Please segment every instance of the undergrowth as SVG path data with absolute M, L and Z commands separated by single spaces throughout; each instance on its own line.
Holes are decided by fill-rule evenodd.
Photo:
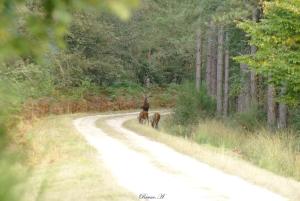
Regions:
M 199 124 L 186 126 L 174 124 L 171 116 L 161 123 L 163 128 L 169 133 L 184 136 L 190 136 L 192 140 L 200 144 L 207 144 L 224 149 L 230 150 L 234 152 L 244 159 L 249 161 L 254 164 L 283 176 L 291 177 L 299 181 L 300 181 L 300 136 L 296 134 L 294 130 L 284 130 L 275 132 L 271 132 L 267 129 L 258 127 L 255 131 L 250 130 L 238 125 L 233 120 L 226 120 L 204 119 L 199 122 Z

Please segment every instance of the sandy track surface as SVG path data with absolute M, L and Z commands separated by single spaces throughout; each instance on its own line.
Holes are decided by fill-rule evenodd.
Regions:
M 183 154 L 179 153 L 165 145 L 151 140 L 137 134 L 121 126 L 125 121 L 136 117 L 137 113 L 105 115 L 97 115 L 84 117 L 74 120 L 74 124 L 77 129 L 85 138 L 89 144 L 96 148 L 101 158 L 120 186 L 135 194 L 137 199 L 146 200 L 151 200 L 160 199 L 170 201 L 279 201 L 288 200 L 283 197 L 260 187 L 254 185 L 238 177 L 231 175 L 225 173 L 208 165 Z M 114 136 L 108 132 L 96 127 L 96 121 L 102 119 L 107 126 L 114 131 Z M 121 137 L 116 137 L 116 133 Z

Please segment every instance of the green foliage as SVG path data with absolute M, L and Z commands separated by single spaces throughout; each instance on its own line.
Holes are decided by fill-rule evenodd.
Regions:
M 109 10 L 123 19 L 127 19 L 130 15 L 130 10 L 138 5 L 138 0 L 114 0 L 116 1 L 104 0 L 89 1 L 81 0 L 0 0 L 0 174 L 2 175 L 0 181 L 0 200 L 19 200 L 19 193 L 15 191 L 16 182 L 19 175 L 13 169 L 15 162 L 11 154 L 4 154 L 6 146 L 6 135 L 7 127 L 11 128 L 16 125 L 18 119 L 14 117 L 20 110 L 22 104 L 29 98 L 37 98 L 52 95 L 60 80 L 56 74 L 51 62 L 44 59 L 51 53 L 56 52 L 58 48 L 64 47 L 65 43 L 65 36 L 68 31 L 72 18 L 71 12 L 82 9 L 89 10 Z M 80 78 L 79 82 L 83 89 L 87 90 L 91 88 L 90 82 Z M 105 65 L 106 70 L 113 65 Z M 64 78 L 62 70 L 60 75 Z
M 122 18 L 129 18 L 129 9 L 137 6 L 137 0 L 126 0 L 108 1 L 104 0 L 94 1 L 62 1 L 48 0 L 44 1 L 36 0 L 30 0 L 26 1 L 18 0 L 0 1 L 0 34 L 1 38 L 0 43 L 0 78 L 1 82 L 0 99 L 0 115 L 1 125 L 4 126 L 7 118 L 16 113 L 18 109 L 25 99 L 32 98 L 37 98 L 45 96 L 51 96 L 55 94 L 57 90 L 65 90 L 69 87 L 79 87 L 78 92 L 79 96 L 91 89 L 90 85 L 101 84 L 111 84 L 118 76 L 116 70 L 120 65 L 115 65 L 116 62 L 109 62 L 107 58 L 101 60 L 101 63 L 95 58 L 88 60 L 77 51 L 73 54 L 66 54 L 57 48 L 65 45 L 65 36 L 68 32 L 72 17 L 71 12 L 77 11 L 82 9 L 91 10 L 99 9 L 103 11 L 109 9 Z M 85 43 L 88 47 L 95 38 L 90 37 L 90 43 Z M 10 94 L 14 94 L 14 98 L 10 98 Z M 45 52 L 49 57 L 45 58 Z M 1 128 L 2 132 L 5 128 Z
M 165 4 L 149 1 L 145 1 L 142 6 L 129 21 L 123 22 L 111 15 L 106 13 L 100 15 L 96 12 L 77 12 L 73 13 L 74 19 L 70 27 L 70 31 L 66 37 L 67 47 L 67 51 L 63 52 L 57 52 L 54 56 L 54 71 L 56 78 L 64 82 L 56 82 L 64 87 L 80 85 L 80 79 L 89 78 L 95 85 L 109 86 L 116 82 L 136 82 L 144 84 L 146 77 L 150 78 L 150 83 L 161 85 L 171 83 L 180 83 L 191 76 L 193 72 L 190 67 L 193 63 L 193 36 L 191 28 L 185 21 L 187 13 L 180 11 L 180 6 L 173 2 L 171 8 L 160 8 L 161 4 Z M 175 17 L 178 21 L 176 27 L 170 26 Z M 176 32 L 170 31 L 176 28 Z
M 290 114 L 289 123 L 294 130 L 298 131 L 298 135 L 300 136 L 300 109 L 299 107 L 295 107 L 290 109 Z
M 12 200 L 10 201 L 18 200 L 19 197 L 17 195 L 14 188 L 19 181 L 19 176 L 18 172 L 14 169 L 15 165 L 15 159 L 11 153 L 7 153 L 5 149 L 9 140 L 7 136 L 7 127 L 10 126 L 15 125 L 18 120 L 13 114 L 15 114 L 20 111 L 20 106 L 22 102 L 23 98 L 18 92 L 20 92 L 15 84 L 15 83 L 0 78 L 0 96 L 1 94 L 0 101 L 0 173 L 2 176 L 0 179 L 0 200 Z
M 252 106 L 248 111 L 243 112 L 234 114 L 233 118 L 233 122 L 240 126 L 244 129 L 252 132 L 256 130 L 258 128 L 263 127 L 263 126 L 265 123 L 265 114 L 260 108 L 256 106 Z
M 175 122 L 183 125 L 194 124 L 198 123 L 199 118 L 208 118 L 213 116 L 215 111 L 215 100 L 206 94 L 206 91 L 204 87 L 201 88 L 200 92 L 197 92 L 195 88 L 193 83 L 186 83 L 180 88 L 180 92 L 177 99 L 176 104 L 174 111 L 175 112 L 174 117 Z
M 116 97 L 118 97 L 122 96 L 127 98 L 131 97 L 135 97 L 141 99 L 143 95 L 144 89 L 139 85 L 135 83 L 125 82 L 121 83 L 116 83 L 106 88 L 106 90 L 108 94 L 109 97 L 113 99 Z
M 270 78 L 270 82 L 279 87 L 284 84 L 288 90 L 284 101 L 292 105 L 296 105 L 300 104 L 299 99 L 300 101 L 300 53 L 299 55 L 300 47 L 300 1 L 298 0 L 293 1 L 287 0 L 273 0 L 275 1 L 265 2 L 264 7 L 264 18 L 258 23 L 251 21 L 240 22 L 238 26 L 248 33 L 251 38 L 250 43 L 258 47 L 258 50 L 255 55 L 249 55 L 236 58 L 241 62 L 244 62 L 250 65 L 257 72 L 265 76 Z
M 0 76 L 0 131 L 0 154 L 1 152 L 2 153 L 7 144 L 8 140 L 7 133 L 8 128 L 12 128 L 13 127 L 19 122 L 19 119 L 17 115 L 21 110 L 21 106 L 27 97 L 24 95 L 26 90 L 23 85 L 19 85 L 15 80 L 3 77 Z M 1 157 L 5 158 L 1 154 L 0 158 Z M 1 201 L 1 196 L 0 199 Z
M 12 156 L 5 153 L 1 153 L 0 156 L 0 174 L 2 175 L 0 178 L 0 186 L 1 184 L 0 193 L 0 200 L 7 201 L 5 200 L 14 201 L 19 199 L 15 188 L 16 186 L 20 181 L 19 180 L 21 177 L 18 178 L 17 175 L 22 175 L 15 169 L 15 162 L 12 158 Z
M 132 13 L 132 18 L 129 19 L 131 9 L 138 6 L 139 0 L 5 0 L 0 0 L 0 143 L 4 142 L 1 136 L 5 136 L 6 128 L 10 125 L 16 123 L 14 116 L 20 111 L 21 105 L 29 99 L 38 99 L 42 97 L 50 97 L 54 99 L 70 99 L 83 100 L 87 97 L 102 96 L 108 97 L 112 100 L 122 98 L 136 101 L 143 98 L 144 93 L 156 92 L 150 99 L 154 105 L 162 107 L 170 106 L 179 91 L 173 122 L 177 123 L 174 131 L 182 135 L 190 134 L 199 120 L 214 116 L 215 108 L 215 100 L 207 95 L 204 86 L 198 93 L 191 82 L 179 87 L 178 85 L 194 78 L 195 30 L 201 28 L 203 37 L 207 37 L 204 33 L 210 23 L 226 25 L 226 32 L 229 36 L 230 55 L 235 56 L 247 53 L 249 49 L 248 41 L 251 36 L 251 43 L 259 48 L 257 54 L 241 57 L 238 61 L 246 63 L 265 77 L 271 75 L 271 82 L 276 86 L 287 85 L 287 94 L 284 100 L 292 105 L 299 105 L 300 94 L 299 19 L 299 0 L 268 1 L 264 8 L 264 18 L 259 24 L 249 21 L 238 24 L 242 30 L 236 28 L 233 20 L 249 18 L 253 9 L 257 6 L 258 0 L 243 1 L 237 0 L 169 0 L 161 1 L 143 0 L 139 10 Z M 234 116 L 236 123 L 251 132 L 264 122 L 263 113 L 256 107 L 248 111 Z M 239 62 L 230 61 L 230 107 L 234 107 L 233 102 L 242 87 Z M 208 140 L 210 132 L 198 141 L 205 142 L 212 142 L 219 146 L 226 141 L 226 137 L 220 137 L 216 134 Z M 292 111 L 291 122 L 297 129 L 299 124 L 299 113 Z M 203 41 L 202 55 L 205 64 L 206 47 L 207 43 Z M 150 78 L 151 85 L 148 89 L 143 88 L 146 78 Z M 228 147 L 237 145 L 228 141 L 224 144 Z M 128 20 L 121 22 L 119 18 Z
M 4 0 L 0 2 L 0 72 L 1 87 L 0 92 L 0 109 L 1 121 L 0 123 L 3 127 L 8 116 L 14 114 L 24 99 L 29 98 L 37 98 L 51 95 L 55 92 L 55 88 L 61 88 L 71 86 L 82 86 L 82 88 L 89 88 L 85 84 L 91 80 L 97 83 L 97 77 L 93 77 L 95 74 L 92 70 L 82 75 L 84 69 L 76 68 L 76 65 L 82 63 L 81 67 L 88 63 L 102 75 L 106 82 L 111 83 L 115 75 L 111 75 L 108 69 L 116 65 L 104 61 L 103 69 L 98 69 L 93 66 L 98 66 L 97 61 L 94 59 L 84 63 L 82 61 L 83 57 L 73 56 L 71 60 L 62 59 L 55 63 L 50 60 L 45 59 L 45 53 L 51 56 L 53 52 L 57 52 L 57 47 L 62 47 L 65 42 L 65 36 L 68 31 L 72 17 L 71 12 L 77 11 L 82 9 L 95 11 L 95 9 L 105 10 L 109 10 L 124 19 L 129 17 L 129 10 L 138 5 L 138 0 L 122 0 L 110 1 L 106 0 L 88 1 L 62 0 L 64 1 L 48 0 L 43 1 L 37 0 L 30 0 L 26 1 L 22 0 Z M 70 61 L 74 62 L 66 65 L 63 61 Z M 58 66 L 53 68 L 53 63 Z M 4 128 L 0 128 L 2 133 Z
M 8 0 L 2 0 L 0 3 L 0 34 L 1 38 L 0 45 L 0 59 L 9 58 L 13 55 L 27 55 L 41 56 L 41 53 L 53 46 L 63 47 L 64 43 L 64 37 L 72 20 L 71 11 L 81 9 L 97 9 L 110 10 L 123 19 L 128 19 L 130 15 L 130 8 L 138 6 L 138 0 L 118 0 L 114 1 L 104 0 L 89 1 L 79 0 L 64 0 L 60 1 L 52 0 Z

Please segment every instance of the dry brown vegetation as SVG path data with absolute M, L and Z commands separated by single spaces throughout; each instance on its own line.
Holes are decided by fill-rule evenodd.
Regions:
M 139 109 L 143 102 L 143 93 L 134 91 L 131 95 L 128 91 L 119 89 L 114 92 L 119 95 L 110 96 L 103 92 L 99 96 L 93 95 L 87 95 L 82 98 L 76 99 L 52 98 L 46 97 L 38 99 L 33 99 L 29 100 L 23 105 L 22 110 L 23 117 L 28 120 L 38 117 L 42 117 L 53 114 L 57 115 L 62 114 L 69 114 L 91 112 L 97 112 L 116 111 L 134 109 Z M 177 93 L 176 89 L 172 89 L 168 92 L 164 91 L 163 96 L 161 91 L 166 89 L 156 88 L 150 90 L 152 93 L 149 99 L 152 108 L 167 108 L 175 106 L 175 98 Z
M 116 100 L 112 101 L 106 98 L 102 97 L 91 97 L 81 100 L 60 100 L 58 101 L 47 98 L 36 100 L 31 100 L 26 103 L 23 107 L 23 113 L 26 119 L 31 119 L 34 117 L 41 117 L 46 116 L 50 114 L 57 114 L 55 115 L 61 114 L 72 113 L 95 112 L 113 111 L 133 109 L 138 108 L 139 104 L 138 100 L 125 100 L 121 98 L 117 98 Z

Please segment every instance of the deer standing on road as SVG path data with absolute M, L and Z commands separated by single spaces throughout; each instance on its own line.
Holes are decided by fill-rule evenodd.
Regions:
M 138 121 L 139 119 L 139 123 L 143 124 L 146 120 L 147 121 L 149 125 L 149 119 L 148 112 L 144 111 L 141 111 L 139 114 Z
M 154 113 L 154 114 L 151 118 L 151 125 L 152 127 L 157 129 L 158 128 L 158 124 L 160 119 L 160 114 L 158 112 Z
M 144 97 L 144 101 L 142 107 L 140 107 L 144 110 L 142 111 L 148 112 L 149 110 L 150 104 L 149 106 L 148 97 L 146 94 Z

